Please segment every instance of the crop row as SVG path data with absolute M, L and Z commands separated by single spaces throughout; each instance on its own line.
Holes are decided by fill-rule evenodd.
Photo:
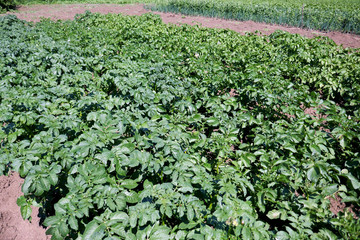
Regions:
M 274 24 L 287 25 L 304 28 L 328 31 L 339 31 L 360 34 L 360 0 L 338 1 L 333 0 L 311 1 L 299 1 L 297 0 L 283 1 L 274 0 L 268 1 L 255 0 L 251 1 L 239 0 L 241 1 L 227 0 L 216 1 L 214 0 L 167 0 L 165 1 L 159 1 L 154 5 L 149 5 L 148 8 L 159 11 L 180 13 L 190 15 L 200 15 L 245 21 L 249 20 Z
M 0 175 L 15 170 L 25 179 L 22 188 L 24 195 L 17 200 L 25 220 L 31 216 L 31 205 L 39 205 L 44 209 L 47 232 L 54 239 L 295 239 L 358 239 L 360 231 L 358 216 L 360 185 L 359 157 L 360 143 L 360 82 L 359 51 L 340 47 L 327 38 L 308 39 L 282 32 L 263 37 L 250 34 L 246 36 L 227 30 L 163 24 L 159 16 L 148 14 L 141 16 L 100 15 L 87 13 L 77 16 L 74 21 L 53 22 L 45 20 L 34 25 L 11 16 L 0 17 L 0 142 Z M 336 215 L 330 211 L 330 199 L 339 196 L 348 208 Z

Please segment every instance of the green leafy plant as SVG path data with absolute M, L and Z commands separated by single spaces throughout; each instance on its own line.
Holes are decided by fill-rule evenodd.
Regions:
M 141 16 L 101 15 L 87 12 L 71 21 L 52 22 L 48 19 L 34 25 L 20 20 L 13 16 L 0 16 L 0 145 L 0 175 L 16 170 L 24 180 L 22 188 L 24 195 L 17 202 L 25 220 L 31 216 L 31 205 L 42 206 L 45 214 L 44 225 L 48 227 L 47 233 L 54 239 L 306 239 L 342 238 L 356 239 L 358 235 L 359 179 L 359 92 L 359 49 L 345 49 L 324 38 L 309 39 L 283 32 L 277 32 L 269 36 L 241 35 L 229 30 L 163 24 L 159 16 L 148 14 Z M 329 198 L 337 194 L 355 214 L 346 212 L 336 215 L 331 212 Z
M 336 31 L 351 32 L 356 34 L 360 34 L 360 0 L 354 0 L 339 1 L 333 0 L 320 0 L 316 1 L 308 0 L 304 0 L 300 1 L 296 0 L 285 1 L 273 0 L 262 1 L 258 0 L 247 1 L 243 0 L 188 0 L 159 0 L 152 4 L 148 4 L 147 7 L 153 10 L 168 12 L 172 12 L 190 15 L 200 15 L 245 21 L 250 20 L 258 22 L 263 22 L 275 24 L 287 25 L 305 28 L 327 31 L 331 30 Z
M 0 13 L 5 12 L 12 9 L 15 9 L 16 5 L 15 1 L 13 0 L 0 0 Z

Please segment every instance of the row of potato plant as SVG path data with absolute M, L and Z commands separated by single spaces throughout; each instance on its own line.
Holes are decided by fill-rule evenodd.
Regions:
M 245 21 L 249 20 L 268 23 L 294 26 L 304 28 L 328 31 L 334 31 L 351 32 L 356 34 L 360 34 L 360 0 L 347 0 L 343 1 L 331 0 L 320 0 L 316 1 L 308 0 L 292 0 L 288 1 L 270 0 L 265 1 L 261 0 L 254 0 L 250 1 L 242 0 L 165 0 L 158 0 L 153 4 L 146 6 L 153 10 L 180 13 L 190 15 L 200 15 L 212 17 L 217 17 Z
M 24 219 L 30 219 L 32 204 L 41 207 L 47 232 L 54 239 L 307 239 L 358 239 L 360 231 L 359 216 L 360 173 L 359 169 L 360 131 L 359 123 L 360 87 L 360 52 L 355 49 L 344 49 L 326 38 L 309 39 L 284 32 L 277 32 L 269 36 L 242 35 L 228 30 L 163 24 L 159 16 L 151 14 L 140 16 L 102 15 L 87 12 L 71 21 L 56 21 L 44 20 L 36 24 L 23 21 L 13 16 L 0 17 L 0 148 L 0 175 L 16 170 L 24 180 L 22 195 L 17 201 Z M 330 198 L 341 197 L 348 208 L 336 215 L 330 211 Z

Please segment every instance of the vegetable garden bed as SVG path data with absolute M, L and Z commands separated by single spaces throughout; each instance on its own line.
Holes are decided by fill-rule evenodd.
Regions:
M 10 170 L 16 170 L 25 180 L 22 189 L 25 195 L 17 200 L 23 217 L 29 218 L 34 201 L 45 209 L 45 223 L 53 239 L 218 239 L 271 239 L 316 239 L 333 238 L 358 239 L 360 230 L 357 208 L 359 204 L 359 155 L 360 53 L 355 49 L 344 49 L 325 38 L 309 39 L 280 31 L 267 36 L 250 35 L 244 36 L 228 30 L 162 24 L 159 16 L 148 14 L 138 17 L 131 16 L 90 14 L 77 15 L 74 21 L 53 22 L 48 19 L 34 25 L 11 16 L 0 17 L 0 107 L 1 137 L 0 173 L 5 174 Z M 339 198 L 349 206 L 354 205 L 352 212 L 346 210 L 335 215 L 330 210 L 330 197 Z M 304 108 L 315 108 L 319 118 L 304 112 Z

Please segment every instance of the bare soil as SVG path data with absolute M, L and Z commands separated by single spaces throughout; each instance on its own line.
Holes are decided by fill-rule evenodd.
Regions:
M 330 203 L 330 210 L 334 215 L 338 215 L 339 212 L 343 212 L 346 210 L 347 210 L 352 214 L 355 219 L 358 219 L 358 217 L 356 213 L 355 212 L 359 213 L 359 209 L 354 208 L 353 204 L 348 207 L 347 206 L 342 200 L 340 196 L 336 193 L 335 192 L 334 196 L 328 196 L 327 199 L 329 199 Z
M 17 198 L 23 195 L 21 191 L 21 186 L 23 183 L 23 179 L 21 179 L 18 173 L 14 172 L 6 176 L 0 176 L 0 240 L 47 240 L 51 238 L 45 234 L 46 229 L 39 225 L 40 218 L 38 217 L 39 209 L 33 206 L 32 216 L 31 214 L 32 219 L 31 223 L 22 219 L 20 211 L 20 207 L 17 206 L 16 202 Z
M 32 216 L 32 222 L 22 220 L 20 209 L 16 204 L 17 198 L 22 195 L 21 188 L 23 181 L 17 173 L 12 173 L 8 176 L 0 176 L 0 240 L 46 240 L 51 238 L 45 235 L 46 229 L 39 224 L 38 209 L 34 206 Z M 303 35 L 310 38 L 317 36 L 326 36 L 334 40 L 337 44 L 345 47 L 360 48 L 360 36 L 352 34 L 346 34 L 338 32 L 323 32 L 276 25 L 271 25 L 249 21 L 243 22 L 204 17 L 196 16 L 185 16 L 178 14 L 154 12 L 160 15 L 165 23 L 199 25 L 205 27 L 230 29 L 240 33 L 251 32 L 258 30 L 264 34 L 269 34 L 277 30 L 282 30 Z M 15 15 L 21 19 L 37 22 L 44 18 L 50 18 L 53 20 L 62 20 L 73 19 L 76 14 L 84 13 L 87 10 L 104 14 L 111 13 L 121 13 L 129 15 L 141 15 L 150 11 L 144 9 L 141 4 L 131 5 L 99 4 L 72 4 L 70 5 L 63 4 L 59 5 L 43 5 L 21 6 L 16 13 L 6 13 Z M 344 209 L 344 204 L 336 198 L 331 200 L 331 209 L 334 214 Z
M 349 34 L 338 32 L 324 32 L 313 30 L 309 30 L 270 24 L 258 23 L 251 21 L 243 21 L 245 22 L 197 16 L 186 16 L 179 14 L 155 12 L 154 13 L 159 14 L 165 23 L 199 25 L 205 27 L 231 29 L 242 34 L 249 32 L 254 32 L 257 30 L 265 35 L 270 34 L 277 30 L 281 30 L 302 35 L 311 38 L 317 36 L 326 36 L 332 39 L 337 44 L 345 47 L 360 48 L 360 35 Z M 151 11 L 145 10 L 142 4 L 123 5 L 111 4 L 56 4 L 54 5 L 38 5 L 20 6 L 17 12 L 9 14 L 15 14 L 18 18 L 34 22 L 39 21 L 43 18 L 50 18 L 54 20 L 58 20 L 73 19 L 76 14 L 84 13 L 87 10 L 104 14 L 111 13 L 122 13 L 128 15 L 141 15 Z

